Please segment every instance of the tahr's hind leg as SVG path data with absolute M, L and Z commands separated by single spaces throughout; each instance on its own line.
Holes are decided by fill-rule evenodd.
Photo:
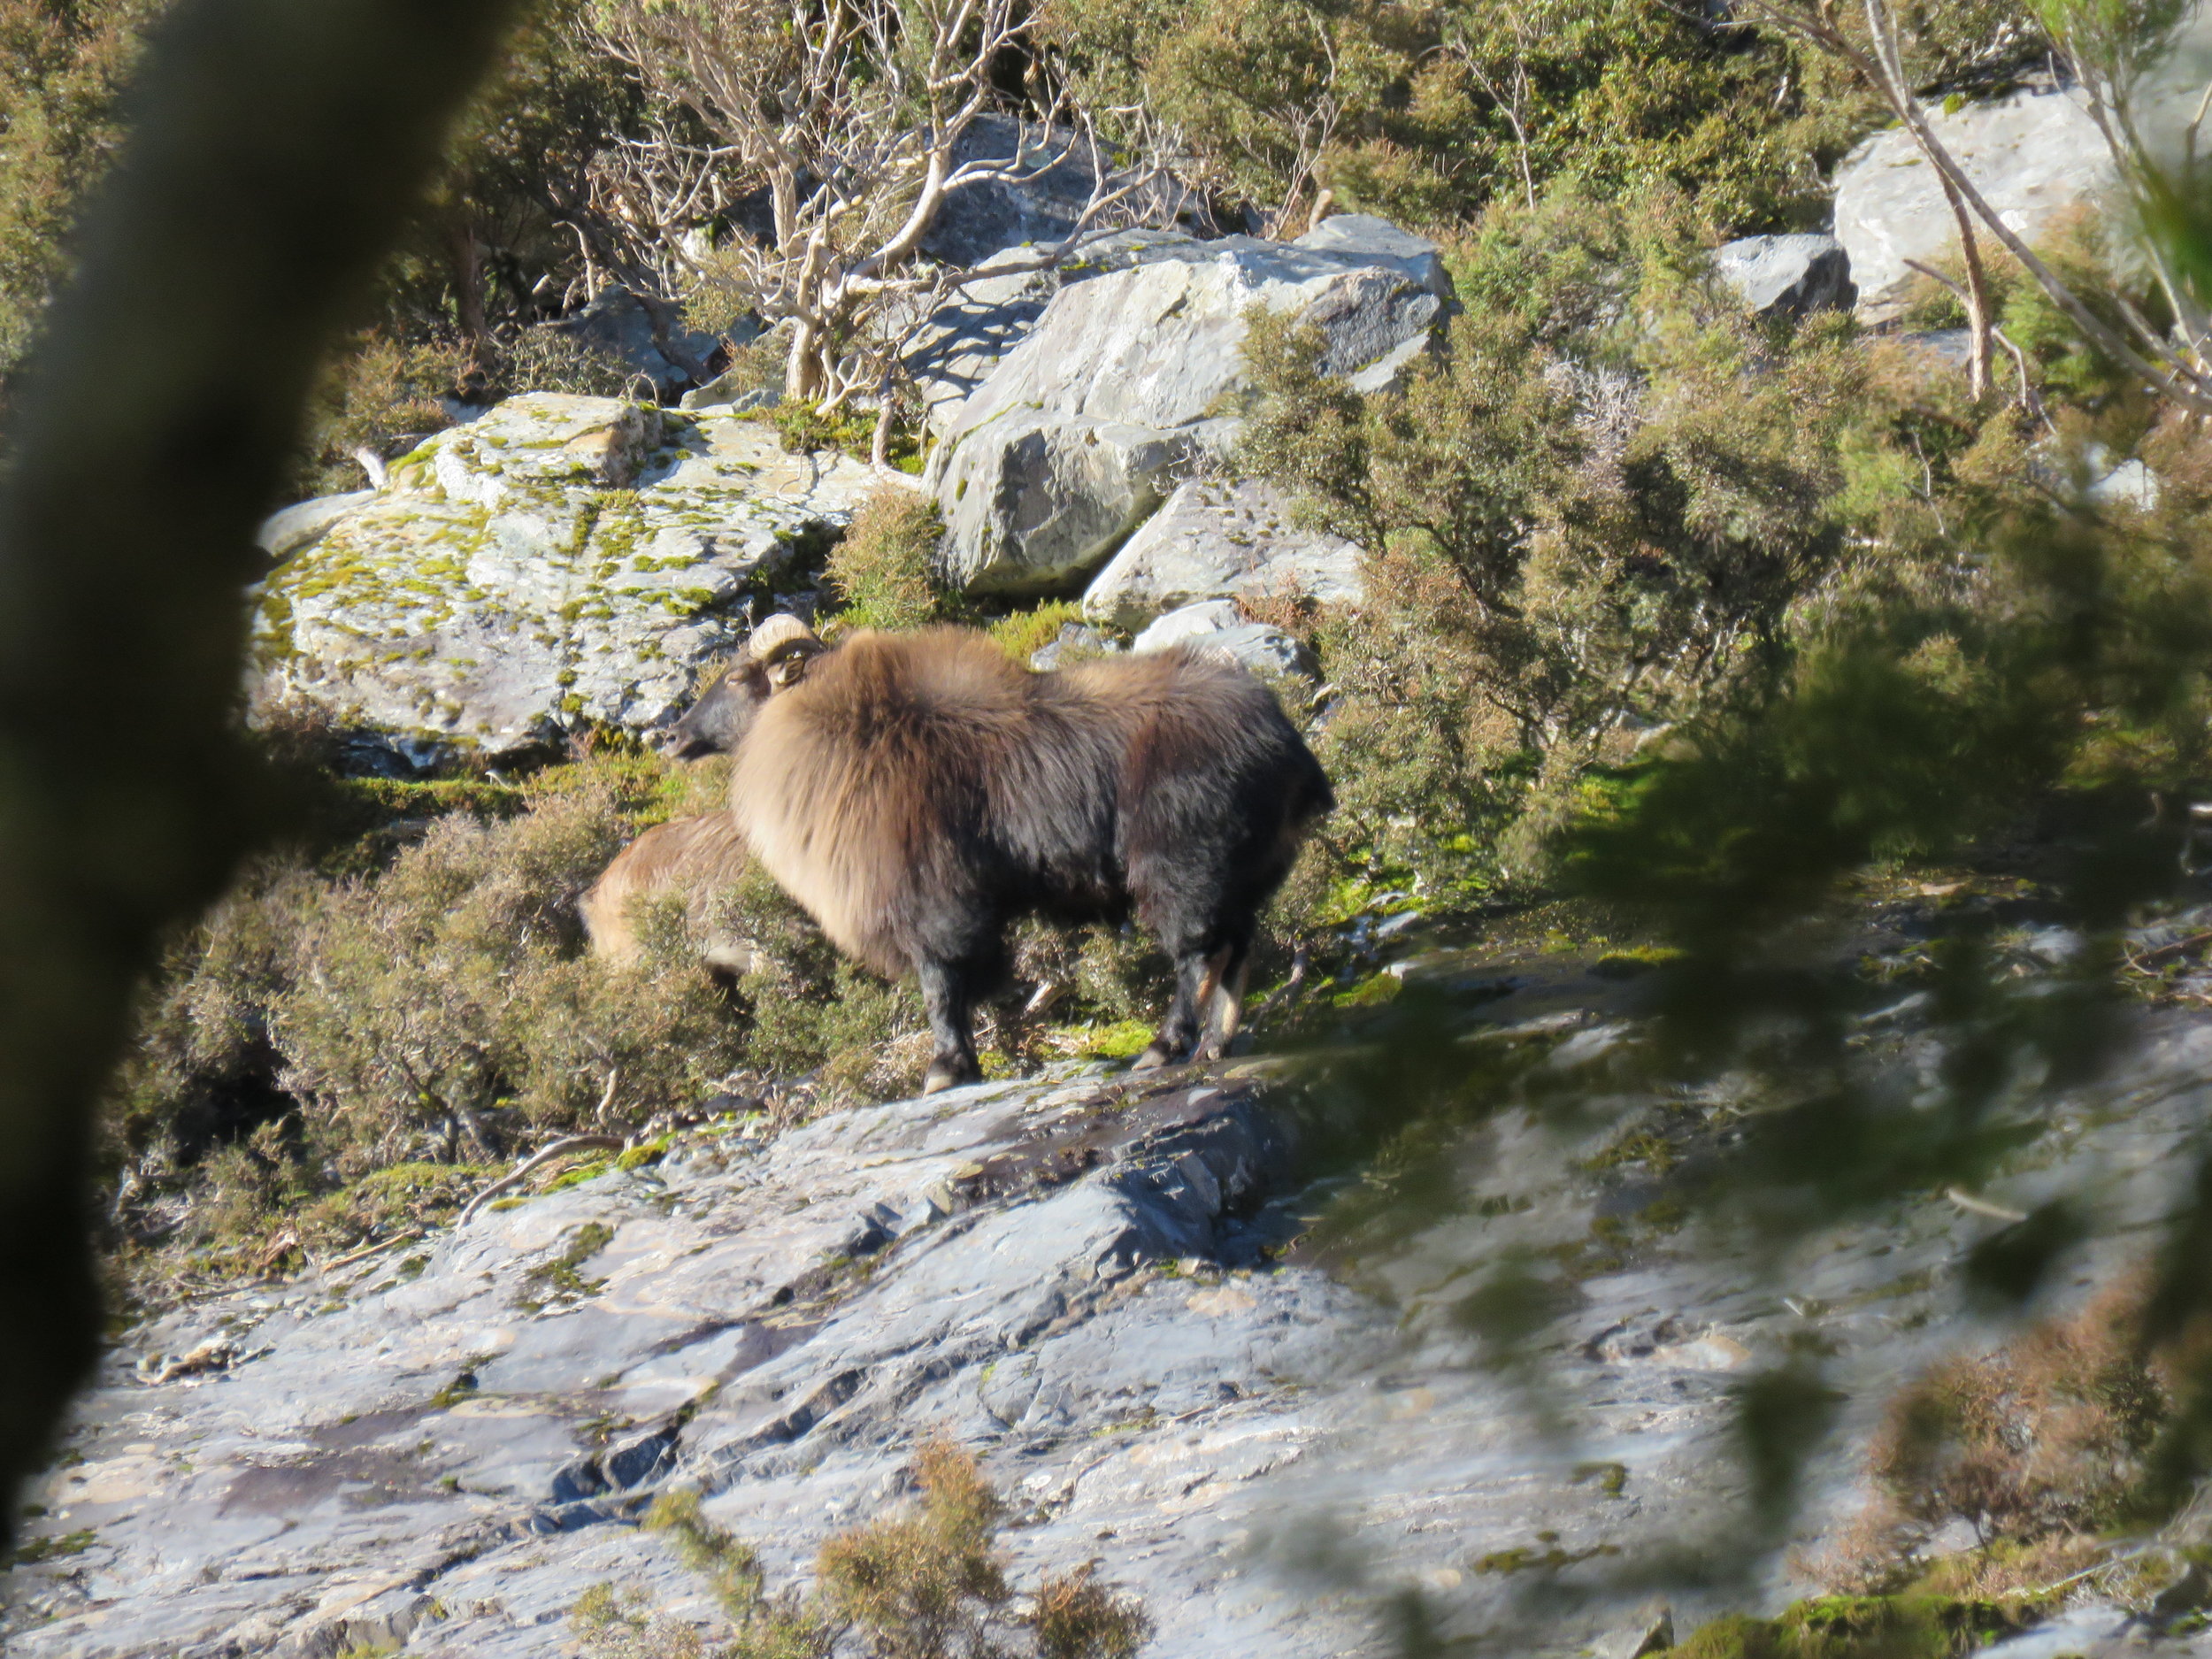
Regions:
M 973 977 L 964 964 L 926 960 L 918 964 L 918 972 L 928 1020 L 934 1041 L 934 1050 L 922 1086 L 925 1095 L 981 1079 L 981 1074 L 975 1053 L 972 1032 Z
M 1250 969 L 1250 944 L 1248 939 L 1225 947 L 1216 959 L 1219 966 L 1210 977 L 1211 982 L 1204 1010 L 1204 1031 L 1193 1057 L 1207 1063 L 1225 1056 L 1240 1027 Z
M 1225 946 L 1210 955 L 1196 949 L 1178 955 L 1176 988 L 1166 1015 L 1153 1041 L 1132 1068 L 1142 1072 L 1179 1062 L 1190 1055 L 1200 1036 L 1202 1013 L 1216 995 L 1220 973 L 1229 952 Z

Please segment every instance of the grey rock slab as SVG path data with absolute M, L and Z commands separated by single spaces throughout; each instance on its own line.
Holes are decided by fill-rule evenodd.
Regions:
M 1440 244 L 1395 226 L 1377 215 L 1341 214 L 1325 219 L 1319 226 L 1295 239 L 1292 245 L 1304 249 L 1347 255 L 1400 268 L 1433 295 L 1449 303 L 1455 296 L 1442 258 Z
M 255 652 L 249 687 L 257 703 L 299 699 L 413 756 L 501 755 L 540 747 L 588 723 L 647 731 L 674 718 L 705 662 L 730 649 L 796 542 L 845 522 L 872 490 L 913 480 L 834 453 L 785 455 L 772 427 L 728 413 L 677 417 L 618 400 L 540 394 L 508 400 L 468 426 L 438 434 L 394 465 L 390 489 L 288 509 L 289 552 L 250 594 Z
M 257 532 L 256 543 L 274 559 L 280 560 L 320 537 L 342 516 L 373 499 L 377 492 L 371 489 L 313 499 L 283 509 L 265 519 Z
M 1150 249 L 1189 243 L 1189 233 L 1163 228 L 1138 227 L 1111 232 L 1083 242 L 1066 258 L 1048 265 L 1050 250 L 1034 245 L 1010 246 L 976 263 L 973 274 L 918 327 L 903 360 L 924 402 L 932 432 L 942 435 L 965 399 L 974 393 L 1003 357 L 1030 333 L 1053 296 L 1064 288 L 1141 262 Z
M 1105 431 L 1148 433 L 1171 456 L 1223 452 L 1234 442 L 1247 373 L 1242 353 L 1248 311 L 1256 306 L 1293 316 L 1321 330 L 1325 370 L 1349 377 L 1371 367 L 1394 379 L 1424 346 L 1446 303 L 1391 256 L 1271 243 L 1240 236 L 1210 242 L 1157 236 L 1102 261 L 1113 267 L 1063 284 L 1026 333 L 969 396 L 941 412 L 928 476 L 948 521 L 944 564 L 951 579 L 985 592 L 1053 592 L 1102 561 L 1168 488 L 1130 515 L 1138 495 L 1125 467 L 1082 468 L 1065 460 Z
M 1192 480 L 1181 484 L 1165 503 L 1125 543 L 1087 589 L 1082 603 L 1086 618 L 1125 630 L 1139 630 L 1164 613 L 1202 601 L 1224 598 L 1304 595 L 1327 604 L 1357 604 L 1364 595 L 1361 550 L 1350 541 L 1296 526 L 1282 492 L 1262 481 Z
M 1264 675 L 1311 674 L 1314 666 L 1310 654 L 1294 637 L 1269 625 L 1246 621 L 1233 601 L 1217 600 L 1187 605 L 1160 617 L 1136 636 L 1131 649 L 1141 654 L 1179 646 L 1217 653 Z
M 942 1434 L 975 1451 L 1010 1505 L 1003 1541 L 1018 1583 L 1093 1559 L 1158 1621 L 1155 1659 L 1384 1652 L 1378 1604 L 1417 1592 L 1441 1640 L 1484 1637 L 1494 1651 L 1566 1655 L 1650 1631 L 1646 1590 L 1614 1579 L 1682 1545 L 1718 1536 L 1743 1488 L 1732 1447 L 1732 1390 L 1793 1355 L 1844 1393 L 1843 1433 L 1809 1470 L 1811 1531 L 1847 1518 L 1860 1501 L 1856 1454 L 1903 1374 L 1988 1333 L 1959 1289 L 1957 1264 L 1997 1224 L 1920 1193 L 1776 1250 L 1755 1233 L 1641 1231 L 1619 1262 L 1557 1283 L 1559 1314 L 1533 1340 L 1541 1394 L 1486 1364 L 1463 1308 L 1494 1265 L 1570 1260 L 1602 1217 L 1633 1216 L 1650 1191 L 1587 1170 L 1622 1125 L 1605 1099 L 1572 1126 L 1503 1109 L 1448 1150 L 1486 1202 L 1411 1223 L 1388 1247 L 1264 1263 L 1250 1245 L 1302 1233 L 1326 1195 L 1296 1184 L 1292 1095 L 1259 1093 L 1252 1074 L 1115 1079 L 1093 1066 L 838 1114 L 765 1141 L 717 1126 L 686 1132 L 661 1164 L 515 1202 L 387 1256 L 276 1288 L 216 1295 L 126 1334 L 79 1408 L 64 1458 L 33 1493 L 35 1537 L 90 1536 L 82 1550 L 13 1567 L 0 1580 L 0 1640 L 22 1659 L 132 1659 L 393 1644 L 413 1655 L 535 1656 L 562 1649 L 569 1609 L 595 1583 L 634 1586 L 671 1617 L 718 1631 L 706 1587 L 629 1521 L 669 1484 L 700 1489 L 710 1517 L 757 1545 L 774 1585 L 803 1583 L 822 1540 L 902 1501 L 916 1447 Z M 2177 1013 L 2139 1021 L 2131 1055 L 2096 1085 L 2022 1106 L 2032 1137 L 1977 1190 L 2020 1210 L 2066 1193 L 2098 1216 L 2101 1241 L 2069 1262 L 2069 1285 L 2137 1257 L 2191 1180 L 2212 1103 L 2212 1020 Z M 1498 1027 L 1604 1034 L 1622 1028 L 1537 975 L 1493 1004 Z M 1673 1600 L 1678 1634 L 1732 1605 L 1777 1606 L 1804 1589 L 1785 1565 Z M 192 1352 L 219 1336 L 234 1356 L 223 1367 L 145 1381 L 142 1356 Z M 1601 1042 L 1555 1065 L 1604 1079 Z M 560 1276 L 588 1225 L 604 1240 Z
M 1350 373 L 1429 328 L 1442 302 L 1400 270 L 1348 257 L 1237 236 L 1213 242 L 1163 241 L 1144 250 L 1139 262 L 1062 288 L 1036 326 L 960 411 L 955 437 L 977 431 L 1009 410 L 1027 406 L 1165 429 L 1203 419 L 1243 382 L 1244 312 L 1256 304 L 1312 322 L 1325 334 L 1324 365 L 1332 373 Z
M 1123 648 L 1099 630 L 1081 624 L 1065 623 L 1053 641 L 1032 653 L 1029 666 L 1039 672 L 1050 672 L 1067 665 L 1080 657 L 1110 654 Z
M 2008 227 L 2032 245 L 2063 211 L 2098 202 L 2115 179 L 2109 152 L 2077 92 L 2032 85 L 1992 103 L 1968 103 L 1953 111 L 1932 105 L 1924 111 L 1930 127 Z M 1833 234 L 1847 253 L 1861 318 L 1871 322 L 1891 321 L 1898 313 L 1915 275 L 1905 264 L 1909 258 L 1938 266 L 1957 257 L 1956 227 L 1936 176 L 1906 129 L 1896 127 L 1863 142 L 1839 166 L 1834 176 Z
M 1838 239 L 1825 234 L 1798 234 L 1743 237 L 1722 245 L 1712 257 L 1715 273 L 1738 294 L 1748 309 L 1760 317 L 1802 318 L 1817 310 L 1851 310 L 1858 298 L 1848 254 Z
M 1156 428 L 1023 408 L 1010 411 L 991 426 L 987 441 L 962 445 L 941 469 L 938 497 L 948 527 L 941 562 L 947 578 L 969 592 L 1027 595 L 1064 589 L 1096 566 L 1157 508 L 1174 487 L 1176 470 L 1191 452 L 1187 438 Z

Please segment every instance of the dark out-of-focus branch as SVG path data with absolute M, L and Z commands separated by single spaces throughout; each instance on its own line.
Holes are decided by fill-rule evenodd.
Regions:
M 42 1461 L 58 1417 L 92 1360 L 100 1325 L 86 1190 L 91 1106 L 122 1041 L 127 998 L 163 928 L 207 902 L 241 856 L 272 828 L 272 799 L 232 733 L 244 627 L 241 586 L 254 574 L 251 530 L 277 488 L 320 353 L 353 311 L 436 157 L 449 120 L 490 63 L 513 0 L 185 0 L 163 24 L 133 101 L 126 153 L 88 219 L 81 275 L 60 298 L 15 405 L 0 488 L 0 1545 L 13 1534 L 18 1483 Z

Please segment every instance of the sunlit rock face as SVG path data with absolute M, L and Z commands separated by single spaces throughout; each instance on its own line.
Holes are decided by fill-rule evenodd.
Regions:
M 1025 334 L 961 403 L 942 406 L 933 417 L 941 435 L 928 472 L 948 526 L 943 563 L 949 579 L 973 592 L 1027 595 L 1064 590 L 1102 564 L 1202 457 L 1225 456 L 1240 433 L 1248 313 L 1255 307 L 1286 314 L 1320 330 L 1325 369 L 1367 390 L 1394 383 L 1429 345 L 1450 296 L 1434 248 L 1376 219 L 1285 244 L 1239 236 L 1205 242 L 1161 235 L 1101 256 L 1101 270 L 1071 272 Z
M 2098 204 L 2113 185 L 2114 173 L 2108 150 L 2076 91 L 2032 86 L 1992 102 L 1930 107 L 1926 112 L 1931 127 L 2008 227 L 2032 246 L 2065 213 Z M 1898 126 L 1869 138 L 1839 165 L 1835 175 L 1833 230 L 1847 253 L 1860 318 L 1873 323 L 1894 319 L 1916 277 L 1908 260 L 1945 268 L 1958 258 L 1957 225 L 1937 176 L 1906 129 Z
M 1003 1544 L 1018 1582 L 1092 1560 L 1158 1622 L 1150 1659 L 1388 1653 L 1412 1597 L 1438 1636 L 1533 1656 L 1633 1652 L 1655 1624 L 1651 1574 L 1672 1585 L 1678 1632 L 1726 1607 L 1778 1606 L 1807 1587 L 1791 1565 L 1856 1508 L 1866 1436 L 1905 1378 L 1992 1331 L 1959 1281 L 1968 1251 L 2055 1196 L 2094 1204 L 2105 1244 L 2083 1247 L 2056 1286 L 2062 1300 L 2134 1256 L 2192 1182 L 2212 1069 L 2212 1020 L 2183 1014 L 2145 1021 L 2125 1062 L 2098 1081 L 2005 1108 L 2014 1148 L 1962 1204 L 1928 1190 L 1793 1237 L 1686 1223 L 1678 1199 L 1761 1111 L 1732 1082 L 1653 1096 L 1632 1081 L 1636 979 L 1543 956 L 1500 964 L 1377 933 L 1408 981 L 1465 1009 L 1454 1054 L 1523 1053 L 1541 1088 L 1348 1168 L 1314 1162 L 1390 1055 L 1348 1048 L 1317 1083 L 1278 1061 L 1136 1079 L 1096 1064 L 833 1115 L 777 1136 L 740 1119 L 682 1132 L 658 1161 L 483 1210 L 463 1226 L 188 1306 L 121 1335 L 32 1503 L 27 1551 L 0 1584 L 0 1642 L 25 1659 L 122 1659 L 376 1647 L 472 1659 L 536 1659 L 568 1640 L 567 1611 L 595 1583 L 634 1586 L 664 1610 L 715 1631 L 711 1595 L 635 1517 L 657 1491 L 696 1488 L 711 1519 L 758 1546 L 772 1585 L 802 1582 L 825 1539 L 902 1503 L 914 1452 L 940 1435 L 975 1453 L 1010 1506 Z M 1817 1442 L 1794 1524 L 1748 1531 L 1732 1402 L 1750 1378 L 1792 1367 L 1835 1393 L 1834 1434 Z M 1863 1025 L 1908 1063 L 1932 1040 L 1908 997 Z M 1512 1349 L 1494 1347 L 1483 1311 L 1511 1285 L 1532 1316 Z M 1383 1082 L 1363 1110 L 1403 1112 Z

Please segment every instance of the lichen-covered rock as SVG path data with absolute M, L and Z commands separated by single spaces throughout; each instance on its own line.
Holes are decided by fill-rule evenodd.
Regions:
M 1196 602 L 1219 598 L 1303 595 L 1325 603 L 1357 603 L 1364 595 L 1360 549 L 1350 541 L 1295 525 L 1281 492 L 1262 481 L 1187 480 L 1121 548 L 1087 588 L 1082 604 L 1087 618 L 1134 632 L 1164 613 Z
M 1112 427 L 1120 449 L 1136 451 L 1127 430 L 1148 431 L 1170 454 L 1221 453 L 1234 442 L 1247 371 L 1242 350 L 1252 307 L 1289 314 L 1321 330 L 1325 370 L 1353 378 L 1371 368 L 1394 380 L 1426 341 L 1446 300 L 1408 272 L 1407 254 L 1274 244 L 1240 236 L 1204 242 L 1165 235 L 1125 253 L 1126 263 L 1060 288 L 1028 333 L 968 398 L 944 414 L 929 476 L 947 519 L 947 574 L 978 591 L 1027 595 L 1064 589 L 1072 577 L 1097 565 L 1166 492 L 1164 488 L 1131 518 L 1124 511 L 1142 497 L 1127 467 L 1077 464 L 1067 459 Z M 1095 502 L 1079 503 L 1092 478 L 1105 493 Z
M 2113 182 L 2110 153 L 2075 91 L 2031 86 L 2000 100 L 1925 111 L 1931 127 L 2009 227 L 2032 244 L 2062 213 L 2094 202 Z M 1865 141 L 1839 165 L 1834 179 L 1834 234 L 1847 252 L 1861 319 L 1878 323 L 1895 319 L 1914 279 L 1908 259 L 1940 266 L 1957 257 L 1956 225 L 1937 178 L 1907 130 L 1895 127 Z
M 796 546 L 847 520 L 860 500 L 893 474 L 834 454 L 785 455 L 772 428 L 733 415 L 677 416 L 616 400 L 540 394 L 508 400 L 471 424 L 439 434 L 393 465 L 388 491 L 350 498 L 327 516 L 289 509 L 288 553 L 252 594 L 257 700 L 301 699 L 418 758 L 465 749 L 492 757 L 530 749 L 588 724 L 646 730 L 672 718 L 707 659 L 729 649 Z

